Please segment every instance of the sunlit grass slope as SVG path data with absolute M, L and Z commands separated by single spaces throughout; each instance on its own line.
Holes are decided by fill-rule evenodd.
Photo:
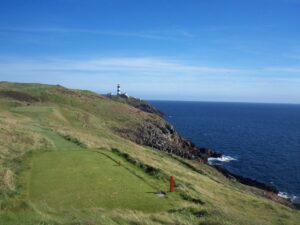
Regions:
M 126 209 L 140 210 L 144 212 L 159 212 L 168 210 L 176 206 L 175 195 L 170 195 L 165 198 L 161 198 L 154 194 L 156 192 L 161 189 L 167 190 L 167 186 L 161 181 L 154 179 L 135 168 L 121 158 L 110 151 L 102 150 L 95 151 L 85 150 L 73 151 L 52 151 L 35 154 L 28 159 L 30 162 L 29 168 L 22 176 L 24 184 L 27 184 L 27 194 L 26 199 L 37 205 L 41 205 L 45 204 L 49 207 L 57 210 L 60 212 L 70 208 L 81 209 L 91 208 Z
M 161 120 L 158 116 L 143 112 L 126 104 L 116 102 L 88 91 L 71 90 L 58 86 L 35 84 L 0 83 L 0 224 L 29 224 L 175 224 L 237 224 L 254 225 L 258 224 L 273 225 L 298 225 L 300 220 L 300 212 L 262 197 L 259 190 L 245 186 L 227 179 L 208 166 L 197 162 L 184 160 L 147 147 L 138 145 L 118 136 L 114 131 L 119 128 L 134 129 L 145 120 Z M 157 197 L 153 192 L 168 190 L 168 178 L 172 174 L 176 181 L 175 193 L 169 194 L 164 198 Z

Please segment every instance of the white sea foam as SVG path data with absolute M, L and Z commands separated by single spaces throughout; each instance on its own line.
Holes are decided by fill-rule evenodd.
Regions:
M 299 201 L 300 203 L 300 200 L 297 196 L 288 194 L 289 193 L 284 192 L 280 192 L 279 191 L 278 196 L 283 198 L 288 199 L 292 202 L 298 203 Z
M 211 158 L 213 157 L 208 158 L 208 163 L 211 164 L 215 164 L 219 162 L 222 163 L 226 163 L 228 162 L 237 160 L 237 159 L 230 156 L 221 155 L 223 156 L 216 158 Z
M 289 199 L 289 197 L 287 193 L 285 192 L 280 192 L 279 191 L 278 196 L 282 198 Z

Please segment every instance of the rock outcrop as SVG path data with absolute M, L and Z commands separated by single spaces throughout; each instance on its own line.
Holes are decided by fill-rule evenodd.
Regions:
M 239 182 L 246 185 L 255 187 L 263 190 L 277 194 L 279 193 L 278 189 L 274 186 L 269 184 L 266 184 L 256 180 L 239 175 L 232 173 L 226 169 L 220 166 L 215 165 L 214 167 L 220 172 L 227 177 L 232 179 L 232 178 L 237 180 Z
M 159 110 L 153 106 L 145 102 L 142 101 L 138 104 L 133 105 L 134 107 L 139 109 L 145 112 L 152 113 L 157 115 L 161 117 L 164 117 L 164 114 Z
M 201 161 L 206 162 L 209 157 L 219 157 L 222 155 L 210 149 L 206 148 L 200 148 L 190 141 L 182 137 L 167 121 L 162 119 L 158 120 L 147 120 L 142 123 L 137 129 L 122 129 L 116 130 L 120 135 L 137 143 L 158 149 L 187 159 L 192 159 Z
M 134 107 L 140 110 L 145 112 L 154 114 L 160 117 L 164 117 L 164 114 L 159 110 L 150 104 L 146 101 L 129 96 L 131 97 L 126 97 L 109 95 L 107 97 L 113 100 L 118 102 L 125 103 Z

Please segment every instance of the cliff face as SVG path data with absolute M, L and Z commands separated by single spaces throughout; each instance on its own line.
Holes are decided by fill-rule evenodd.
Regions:
M 116 129 L 117 133 L 123 137 L 135 142 L 136 143 L 155 148 L 159 150 L 179 156 L 188 159 L 198 160 L 203 162 L 207 162 L 208 157 L 220 157 L 220 154 L 210 149 L 196 146 L 195 144 L 181 136 L 174 128 L 174 127 L 163 118 L 163 113 L 151 105 L 146 102 L 135 99 L 128 102 L 131 105 L 145 112 L 153 114 L 154 115 L 141 123 L 134 129 L 129 128 L 127 129 Z
M 146 101 L 132 97 L 128 97 L 116 96 L 115 96 L 112 95 L 107 97 L 117 102 L 119 102 L 127 104 L 144 112 L 154 114 L 160 117 L 164 117 L 164 116 L 163 112 L 162 112 L 150 104 Z

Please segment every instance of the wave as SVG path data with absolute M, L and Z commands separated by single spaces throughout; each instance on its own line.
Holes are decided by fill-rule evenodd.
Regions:
M 290 200 L 291 202 L 299 204 L 300 202 L 300 198 L 295 195 L 291 195 L 285 192 L 279 192 L 278 195 L 280 197 Z
M 208 158 L 208 163 L 211 165 L 218 163 L 227 163 L 231 161 L 236 161 L 237 159 L 230 156 L 221 155 L 223 156 L 216 158 L 211 158 L 213 157 Z

